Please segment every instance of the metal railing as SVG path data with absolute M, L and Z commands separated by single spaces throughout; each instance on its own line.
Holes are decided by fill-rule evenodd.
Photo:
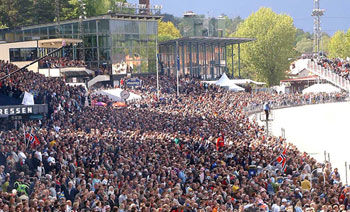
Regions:
M 297 100 L 299 101 L 291 100 L 285 100 L 277 102 L 276 101 L 271 103 L 270 102 L 270 106 L 271 110 L 283 109 L 286 108 L 303 106 L 308 105 L 321 104 L 330 103 L 341 102 L 345 102 L 346 100 L 346 96 L 338 96 L 334 94 L 329 94 L 327 95 L 310 95 L 313 96 L 308 98 L 302 99 Z M 253 104 L 246 106 L 243 110 L 249 115 L 255 114 L 263 112 L 263 104 Z
M 341 88 L 347 91 L 350 91 L 350 80 L 346 79 L 335 73 L 330 69 L 322 67 L 322 66 L 317 64 L 317 62 L 309 60 L 307 68 L 312 72 L 323 79 L 324 79 Z

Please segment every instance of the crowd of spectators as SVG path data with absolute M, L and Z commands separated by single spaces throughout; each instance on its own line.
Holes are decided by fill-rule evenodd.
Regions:
M 344 78 L 348 80 L 350 80 L 350 65 L 349 61 L 344 60 L 337 58 L 339 59 L 335 59 L 323 58 L 318 61 L 318 65 L 320 65 L 325 68 L 328 69 L 332 70 L 335 73 Z
M 263 127 L 250 121 L 244 109 L 250 105 L 258 105 L 268 101 L 274 102 L 289 101 L 303 101 L 306 97 L 302 95 L 282 95 L 266 93 L 232 93 L 216 86 L 206 85 L 191 79 L 181 79 L 181 95 L 177 98 L 175 80 L 167 77 L 160 77 L 161 94 L 158 100 L 156 93 L 156 79 L 152 76 L 143 78 L 143 87 L 133 90 L 143 96 L 142 102 L 129 105 L 125 110 L 117 110 L 110 106 L 92 107 L 85 105 L 85 94 L 80 87 L 69 87 L 60 79 L 48 78 L 32 72 L 26 71 L 12 75 L 0 83 L 44 98 L 43 102 L 48 103 L 50 110 L 49 116 L 41 121 L 28 121 L 17 129 L 5 129 L 4 121 L 0 121 L 0 151 L 0 210 L 5 211 L 116 211 L 120 212 L 137 211 L 182 211 L 186 212 L 251 211 L 340 211 L 340 208 L 350 209 L 350 189 L 342 184 L 338 171 L 328 163 L 323 165 L 282 138 L 265 136 Z M 24 141 L 24 132 L 30 132 L 37 137 L 39 144 L 30 144 Z M 286 168 L 284 170 L 276 160 L 285 149 Z M 6 73 L 16 68 L 2 61 L 0 71 Z M 224 140 L 224 145 L 218 148 L 216 144 L 219 138 Z M 90 100 L 105 100 L 103 96 L 94 96 Z
M 80 60 L 73 60 L 69 57 L 57 57 L 49 56 L 51 57 L 47 57 L 39 62 L 39 67 L 42 68 L 59 68 L 76 67 L 86 67 L 86 65 L 84 61 Z

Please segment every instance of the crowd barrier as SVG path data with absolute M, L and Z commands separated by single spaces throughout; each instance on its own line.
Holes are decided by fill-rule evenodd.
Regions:
M 274 110 L 287 108 L 296 107 L 308 105 L 321 104 L 331 103 L 340 102 L 344 102 L 349 101 L 344 97 L 340 97 L 329 94 L 331 95 L 319 96 L 315 96 L 312 98 L 308 99 L 304 99 L 296 101 L 286 100 L 279 102 L 274 102 L 270 103 L 270 106 L 271 110 Z M 253 105 L 249 105 L 244 108 L 244 112 L 246 112 L 249 116 L 254 114 L 263 112 L 263 104 L 255 104 Z

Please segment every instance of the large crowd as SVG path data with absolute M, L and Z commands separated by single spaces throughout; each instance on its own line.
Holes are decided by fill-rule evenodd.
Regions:
M 338 75 L 348 80 L 350 80 L 350 65 L 349 61 L 337 58 L 338 59 L 321 58 L 323 59 L 318 60 L 318 64 L 327 69 L 329 69 Z
M 105 100 L 103 96 L 87 97 L 82 88 L 66 86 L 62 79 L 47 78 L 34 72 L 26 71 L 12 75 L 0 82 L 2 86 L 33 93 L 36 98 L 49 105 L 48 117 L 40 121 L 28 121 L 15 130 L 9 121 L 0 120 L 0 211 L 116 211 L 120 212 L 139 211 L 211 212 L 226 211 L 341 211 L 350 209 L 350 189 L 342 183 L 338 171 L 328 163 L 321 164 L 307 154 L 301 152 L 293 145 L 281 138 L 265 136 L 264 128 L 249 120 L 245 108 L 250 105 L 261 105 L 265 102 L 277 103 L 303 101 L 312 98 L 301 95 L 283 95 L 268 93 L 232 93 L 216 86 L 206 85 L 191 79 L 181 79 L 181 95 L 176 97 L 176 85 L 174 79 L 164 76 L 160 80 L 161 94 L 159 100 L 156 93 L 156 81 L 154 75 L 143 79 L 143 87 L 133 90 L 143 96 L 142 101 L 134 103 L 123 109 L 117 110 L 110 106 L 90 107 L 85 100 Z M 12 72 L 17 67 L 2 61 L 0 65 L 0 76 Z M 23 135 L 30 131 L 39 142 L 29 143 Z M 282 163 L 276 159 L 282 154 L 286 160 Z
M 57 57 L 49 56 L 51 57 L 47 57 L 39 62 L 39 67 L 42 68 L 59 68 L 76 67 L 86 67 L 86 65 L 84 61 L 82 60 L 73 60 L 69 57 Z

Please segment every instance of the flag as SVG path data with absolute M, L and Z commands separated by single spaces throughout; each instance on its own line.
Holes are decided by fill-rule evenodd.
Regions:
M 34 105 L 34 97 L 31 93 L 25 92 L 22 102 L 23 105 Z
M 33 147 L 34 147 L 40 144 L 40 142 L 38 138 L 36 137 L 38 136 L 36 136 L 31 133 L 26 133 L 25 138 L 26 136 L 26 141 L 30 143 L 29 144 Z
M 285 149 L 282 153 L 277 159 L 277 162 L 282 165 L 282 169 L 285 170 L 286 162 L 286 150 L 288 149 Z

